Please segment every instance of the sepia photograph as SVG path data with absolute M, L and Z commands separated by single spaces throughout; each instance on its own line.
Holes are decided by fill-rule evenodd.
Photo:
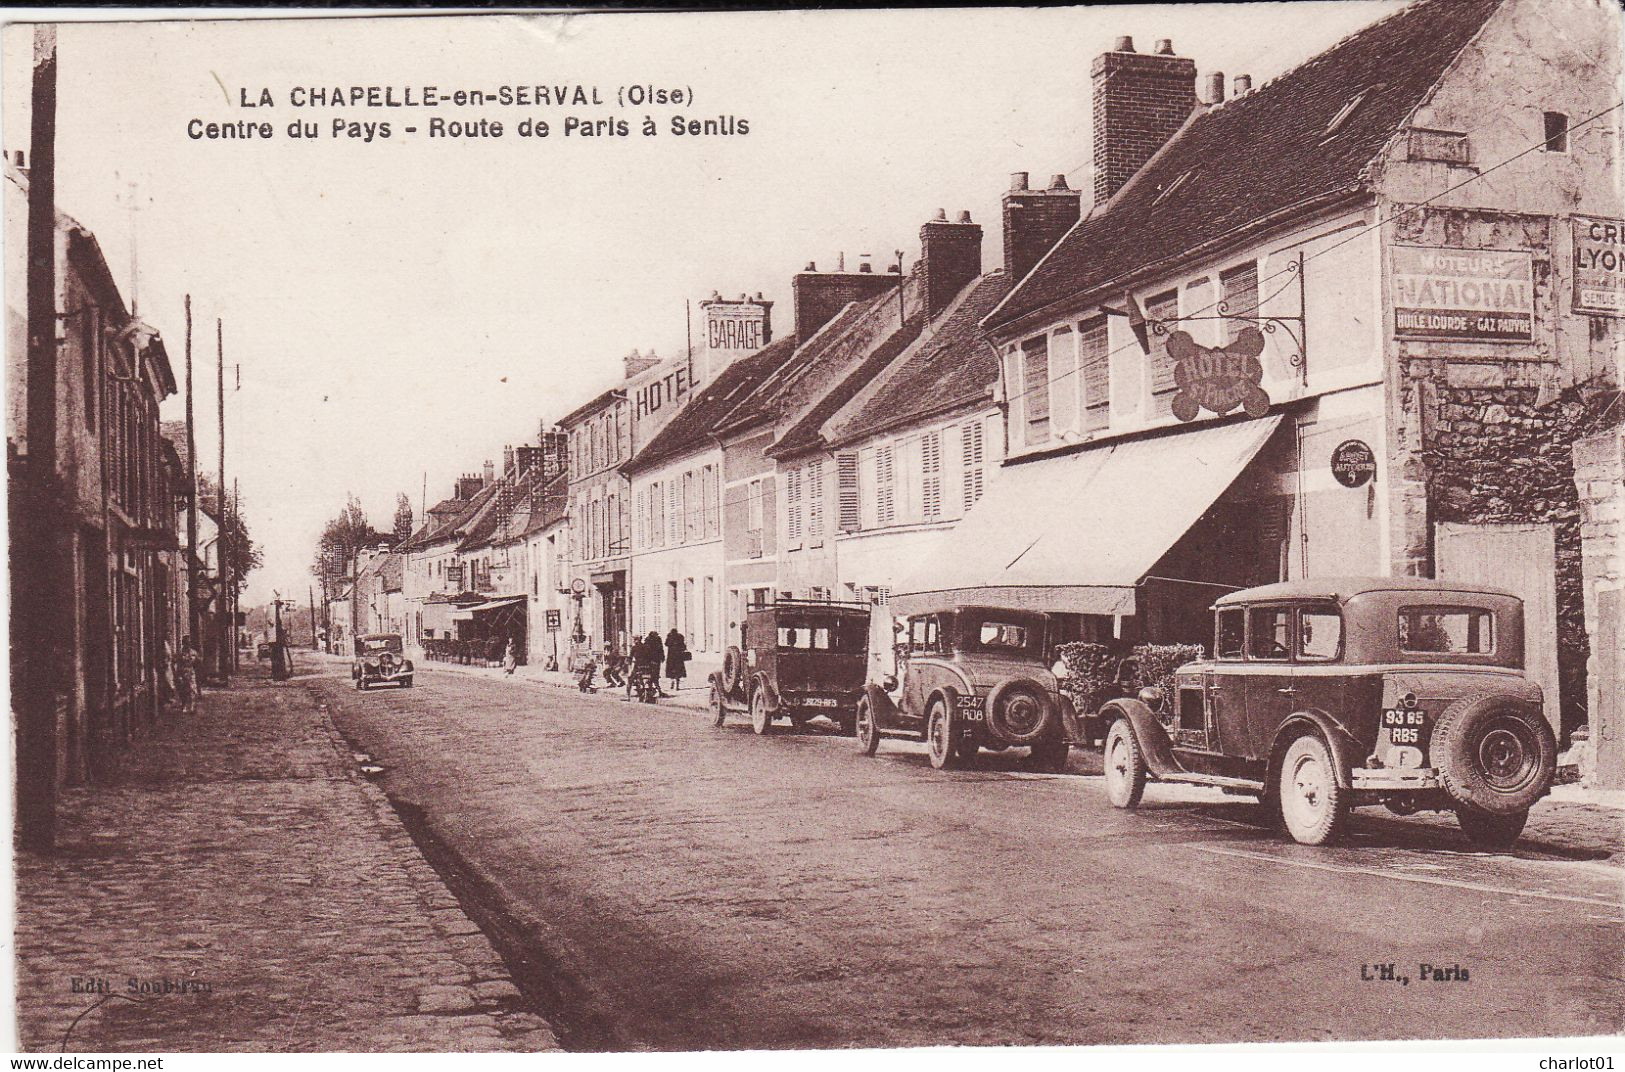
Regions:
M 164 1070 L 205 1054 L 460 1054 L 658 1054 L 662 1064 L 841 1050 L 866 1069 L 1114 1059 L 1282 1068 L 1353 1053 L 1414 1068 L 1467 1046 L 1530 1072 L 1603 1072 L 1625 1057 L 1625 20 L 1617 0 L 1295 0 L 1050 7 L 448 10 L 0 10 L 9 650 L 8 1042 L 13 1068 Z

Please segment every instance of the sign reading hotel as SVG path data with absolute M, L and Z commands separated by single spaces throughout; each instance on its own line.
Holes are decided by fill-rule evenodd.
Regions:
M 1413 338 L 1527 342 L 1533 339 L 1532 257 L 1529 252 L 1430 248 L 1397 246 L 1392 249 L 1390 285 L 1397 338 Z
M 1575 215 L 1572 221 L 1575 264 L 1572 308 L 1574 312 L 1618 316 L 1625 316 L 1625 221 L 1593 218 Z

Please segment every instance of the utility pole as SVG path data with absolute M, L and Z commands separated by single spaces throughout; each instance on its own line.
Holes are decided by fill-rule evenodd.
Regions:
M 198 493 L 194 414 L 191 301 L 188 293 L 185 297 L 185 370 L 186 394 L 185 411 L 186 441 L 188 461 L 188 498 L 187 525 L 188 625 L 190 642 L 201 651 L 202 643 L 199 598 L 199 579 L 197 567 L 197 497 Z
M 309 613 L 312 638 L 312 651 L 320 651 L 317 634 L 317 624 L 313 591 L 313 587 L 307 584 L 307 596 L 309 603 Z
M 54 129 L 56 114 L 56 27 L 39 23 L 34 30 L 27 234 L 27 457 L 26 470 L 31 502 L 23 514 L 26 566 L 11 581 L 27 596 L 11 626 L 25 655 L 15 696 L 18 702 L 18 765 L 16 799 L 19 842 L 28 849 L 48 852 L 54 848 L 55 825 L 57 732 L 56 703 L 66 679 L 61 655 L 71 642 L 73 597 L 60 545 L 70 538 L 62 517 L 56 469 L 57 412 L 56 285 L 56 216 L 54 190 Z
M 240 649 L 238 643 L 238 619 L 240 612 L 240 584 L 234 584 L 230 601 L 232 648 L 232 663 L 234 670 L 240 668 Z M 232 486 L 232 510 L 234 518 L 240 517 L 240 495 L 237 478 L 233 477 Z
M 231 654 L 235 649 L 232 623 L 230 619 L 230 595 L 232 576 L 231 561 L 232 539 L 227 508 L 225 473 L 225 400 L 222 321 L 217 317 L 217 404 L 219 433 L 217 495 L 219 518 L 217 545 L 218 568 L 217 573 L 218 593 L 216 598 L 218 645 L 218 672 L 222 683 L 229 680 L 231 668 Z

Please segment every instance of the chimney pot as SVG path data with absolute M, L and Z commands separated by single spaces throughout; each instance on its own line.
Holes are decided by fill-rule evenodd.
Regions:
M 1233 96 L 1238 97 L 1244 95 L 1252 90 L 1252 79 L 1250 75 L 1246 74 L 1236 75 L 1233 81 Z
M 1132 37 L 1126 35 L 1117 37 L 1113 51 L 1133 53 L 1135 50 Z
M 946 221 L 947 217 L 944 208 L 938 208 L 934 217 L 932 218 L 936 221 Z
M 865 261 L 860 263 L 858 270 L 859 273 L 866 274 L 870 274 L 873 270 L 870 262 Z
M 744 302 L 748 300 L 748 295 L 742 291 L 739 297 L 739 302 Z
M 1029 172 L 1012 172 L 1011 183 L 1011 192 L 1017 192 L 1026 191 L 1028 188 Z
M 1050 191 L 1068 191 L 1069 189 L 1065 174 L 1054 174 L 1049 186 Z
M 1208 105 L 1222 103 L 1225 99 L 1225 77 L 1223 73 L 1216 71 L 1209 74 L 1206 81 L 1206 95 Z
M 1154 51 L 1158 55 L 1174 55 L 1171 39 L 1157 39 Z
M 886 271 L 890 274 L 900 274 L 901 270 L 900 265 L 889 265 Z
M 815 261 L 809 261 L 803 271 L 811 272 L 815 272 L 818 270 Z
M 763 293 L 764 292 L 758 291 L 755 296 L 755 300 L 759 302 L 764 300 Z
M 973 222 L 969 210 L 962 210 L 959 214 L 957 222 L 961 224 L 969 224 Z

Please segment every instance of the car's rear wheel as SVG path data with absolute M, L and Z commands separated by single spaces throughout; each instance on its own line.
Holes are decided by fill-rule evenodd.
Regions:
M 768 734 L 772 723 L 772 715 L 769 705 L 768 690 L 759 684 L 753 691 L 751 702 L 751 721 L 753 732 L 760 736 Z
M 1104 777 L 1108 798 L 1115 807 L 1129 809 L 1137 807 L 1142 797 L 1147 777 L 1147 769 L 1132 728 L 1126 718 L 1119 718 L 1111 725 L 1104 748 Z
M 1296 739 L 1287 749 L 1279 770 L 1278 793 L 1283 821 L 1289 834 L 1300 844 L 1322 845 L 1336 837 L 1343 827 L 1347 813 L 1347 805 L 1328 745 L 1316 734 L 1307 734 Z
M 957 720 L 949 705 L 939 698 L 931 703 L 927 716 L 927 744 L 931 765 L 937 770 L 953 770 L 964 762 L 957 736 Z
M 1527 810 L 1510 814 L 1493 814 L 1469 807 L 1456 808 L 1458 823 L 1469 840 L 1478 848 L 1494 851 L 1505 851 L 1511 849 L 1520 836 L 1528 817 Z
M 725 700 L 721 680 L 715 675 L 711 676 L 709 690 L 709 708 L 712 715 L 714 725 L 719 727 L 725 724 L 726 712 Z
M 1556 742 L 1538 707 L 1507 695 L 1482 693 L 1457 700 L 1440 715 L 1431 738 L 1430 753 L 1444 788 L 1455 804 L 1489 814 L 1512 816 L 1525 811 L 1545 794 L 1555 769 Z
M 860 696 L 855 715 L 855 735 L 864 756 L 872 756 L 876 753 L 881 736 L 873 703 L 868 694 Z

